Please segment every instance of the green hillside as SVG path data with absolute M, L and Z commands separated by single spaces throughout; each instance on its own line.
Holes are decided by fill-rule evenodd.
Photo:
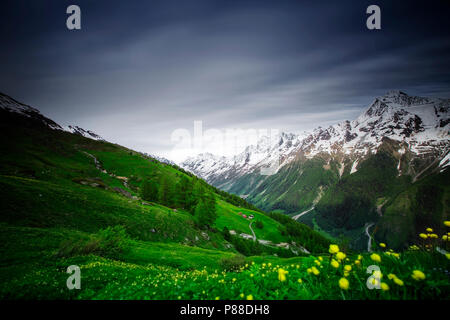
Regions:
M 274 175 L 266 176 L 255 173 L 248 174 L 238 179 L 228 191 L 238 194 L 250 194 L 247 200 L 252 203 L 261 208 L 268 211 L 275 211 L 290 214 L 296 212 L 301 212 L 310 208 L 315 199 L 319 197 L 321 188 L 324 189 L 338 180 L 338 174 L 337 163 L 333 161 L 329 163 L 328 159 L 318 157 L 313 159 L 299 159 L 283 167 Z
M 58 130 L 52 130 L 38 122 L 15 114 L 1 111 L 0 140 L 2 151 L 0 155 L 0 281 L 0 299 L 290 299 L 343 298 L 338 282 L 342 270 L 331 269 L 329 253 L 330 240 L 310 228 L 280 213 L 266 213 L 238 197 L 219 190 L 174 165 L 168 165 L 129 149 L 103 141 L 96 141 Z M 346 297 L 375 299 L 400 295 L 400 291 L 394 288 L 383 296 L 371 293 L 355 284 L 366 276 L 363 266 L 370 263 L 369 256 L 360 257 L 343 244 L 342 249 L 348 256 L 341 266 L 347 263 L 355 268 L 350 280 L 355 290 Z M 401 259 L 403 267 L 399 269 L 395 261 L 386 261 L 386 266 L 406 278 L 411 271 L 403 262 L 415 258 L 415 267 L 428 271 L 434 263 L 443 264 L 446 258 L 441 255 L 417 256 L 412 252 Z M 67 268 L 70 264 L 79 266 L 82 273 L 82 290 L 70 290 L 66 288 Z M 426 274 L 437 288 L 445 288 L 448 281 L 441 274 Z M 405 296 L 413 299 L 418 289 L 412 282 Z M 431 289 L 424 294 L 429 297 L 435 296 L 439 290 Z
M 375 238 L 379 241 L 388 243 L 394 248 L 403 249 L 405 243 L 412 243 L 417 240 L 417 234 L 422 231 L 424 225 L 429 226 L 439 233 L 446 231 L 441 222 L 449 219 L 450 211 L 450 187 L 448 181 L 450 181 L 450 173 L 448 170 L 441 173 L 431 175 L 413 184 L 386 203 L 384 213 L 376 227 Z

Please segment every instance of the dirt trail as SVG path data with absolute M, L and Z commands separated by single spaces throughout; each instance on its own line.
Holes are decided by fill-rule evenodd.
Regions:
M 249 227 L 253 235 L 253 241 L 256 241 L 256 236 L 254 231 L 252 227 L 252 225 L 253 221 L 251 221 L 249 225 Z
M 367 251 L 370 252 L 371 252 L 371 246 L 372 238 L 370 234 L 369 233 L 369 228 L 373 226 L 375 224 L 373 223 L 369 223 L 369 226 L 368 224 L 365 230 L 366 235 L 368 236 L 368 240 Z
M 380 217 L 382 216 L 382 207 L 386 204 L 388 200 L 386 199 L 384 202 L 377 206 L 377 212 Z
M 95 164 L 96 169 L 104 173 L 105 173 L 114 178 L 116 178 L 116 176 L 115 175 L 108 172 L 103 168 L 97 158 L 93 155 L 85 151 L 81 151 L 85 154 L 93 159 Z M 129 188 L 129 186 L 127 182 L 127 180 L 124 180 L 120 179 L 122 183 L 125 188 Z

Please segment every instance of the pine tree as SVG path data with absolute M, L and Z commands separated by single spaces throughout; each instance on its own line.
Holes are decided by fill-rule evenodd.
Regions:
M 141 198 L 147 201 L 158 201 L 158 187 L 156 183 L 152 180 L 149 179 L 145 181 L 144 182 L 141 189 Z
M 206 193 L 201 197 L 200 197 L 195 208 L 194 215 L 197 225 L 201 227 L 212 227 L 217 217 L 215 205 L 216 205 L 215 198 L 212 194 Z
M 177 183 L 176 190 L 177 205 L 182 208 L 187 209 L 189 210 L 188 206 L 192 190 L 190 182 L 188 178 L 184 176 L 181 176 L 179 182 Z
M 160 203 L 166 206 L 173 206 L 174 204 L 174 195 L 175 193 L 174 186 L 169 179 L 165 176 L 163 176 L 161 180 L 158 198 Z

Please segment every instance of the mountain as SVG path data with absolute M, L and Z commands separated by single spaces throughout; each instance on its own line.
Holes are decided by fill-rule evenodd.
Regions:
M 376 98 L 358 118 L 352 121 L 347 121 L 325 128 L 320 127 L 309 133 L 306 132 L 302 135 L 283 133 L 270 144 L 268 137 L 264 137 L 255 145 L 248 146 L 242 153 L 230 158 L 216 156 L 209 153 L 191 157 L 182 162 L 182 166 L 217 186 L 230 186 L 230 180 L 261 169 L 279 161 L 280 165 L 277 170 L 297 159 L 301 155 L 310 160 L 321 153 L 333 155 L 342 155 L 346 158 L 353 159 L 352 166 L 353 173 L 357 170 L 358 160 L 368 154 L 375 153 L 385 138 L 401 142 L 405 149 L 399 149 L 400 154 L 409 151 L 416 155 L 439 154 L 442 158 L 448 150 L 448 145 L 450 122 L 449 115 L 450 99 L 439 99 L 416 97 L 412 97 L 400 91 L 391 91 L 384 96 Z
M 96 140 L 104 141 L 104 139 L 100 136 L 94 132 L 90 130 L 86 130 L 78 126 L 74 126 L 70 125 L 63 129 L 65 130 L 65 131 L 82 136 L 88 138 Z
M 17 101 L 9 96 L 5 94 L 0 93 L 0 108 L 5 111 L 15 113 L 26 117 L 35 122 L 39 122 L 51 129 L 58 130 L 63 130 L 75 134 L 88 138 L 96 140 L 104 140 L 104 139 L 92 131 L 84 129 L 78 126 L 74 126 L 70 125 L 66 127 L 61 126 L 52 120 L 46 117 L 40 113 L 40 111 L 32 107 Z
M 240 196 L 265 210 L 286 213 L 320 230 L 324 230 L 334 236 L 347 235 L 360 247 L 367 238 L 362 231 L 364 226 L 382 219 L 382 213 L 398 193 L 428 176 L 448 174 L 449 157 L 450 99 L 429 98 L 410 96 L 400 91 L 391 91 L 373 101 L 359 117 L 352 121 L 347 121 L 325 128 L 318 128 L 309 133 L 300 135 L 283 133 L 268 145 L 267 137 L 235 157 L 228 158 L 205 155 L 190 158 L 182 163 L 182 167 L 196 174 L 217 187 Z M 405 246 L 409 236 L 401 241 L 396 241 L 396 246 Z M 443 215 L 448 215 L 447 206 L 438 211 Z M 384 240 L 388 235 L 382 229 L 379 233 Z M 441 201 L 447 201 L 447 193 L 443 192 Z M 263 174 L 269 168 L 273 169 L 269 174 Z M 407 234 L 412 235 L 414 230 L 408 230 Z M 376 224 L 373 230 L 380 230 Z
M 1 106 L 0 113 L 0 227 L 2 238 L 2 255 L 6 260 L 0 260 L 0 264 L 13 260 L 19 264 L 26 263 L 21 257 L 34 257 L 27 246 L 22 244 L 39 242 L 45 252 L 44 256 L 54 263 L 67 256 L 93 254 L 110 258 L 99 245 L 97 237 L 107 236 L 130 237 L 137 255 L 133 257 L 145 264 L 155 260 L 160 264 L 176 267 L 203 267 L 202 262 L 211 261 L 217 268 L 222 258 L 242 259 L 242 255 L 276 255 L 280 257 L 295 257 L 310 253 L 326 252 L 329 240 L 303 224 L 261 211 L 241 198 L 217 189 L 166 159 L 153 157 L 101 139 L 99 135 L 75 126 L 70 126 L 67 130 L 42 114 L 36 109 L 21 103 L 5 95 L 0 95 Z M 117 260 L 128 262 L 129 256 L 121 256 Z M 122 239 L 113 239 L 113 243 L 121 244 Z M 21 252 L 15 261 L 15 252 Z M 181 258 L 172 256 L 176 251 Z M 147 248 L 141 257 L 142 247 Z
M 46 126 L 52 129 L 62 130 L 62 127 L 56 123 L 52 120 L 42 115 L 39 110 L 32 107 L 19 102 L 7 95 L 0 92 L 0 108 L 5 111 L 15 113 L 23 116 L 35 122 L 40 122 Z

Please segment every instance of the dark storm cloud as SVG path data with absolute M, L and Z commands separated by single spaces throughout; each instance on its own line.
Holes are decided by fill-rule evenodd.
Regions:
M 147 152 L 167 154 L 172 146 L 170 139 L 171 132 L 178 128 L 192 129 L 194 120 L 203 120 L 204 127 L 275 128 L 290 131 L 298 131 L 353 118 L 375 97 L 391 89 L 401 89 L 411 94 L 424 95 L 450 96 L 450 72 L 449 5 L 444 1 L 414 2 L 408 1 L 211 1 L 76 1 L 82 9 L 82 31 L 68 31 L 65 27 L 67 1 L 9 1 L 2 7 L 0 60 L 2 64 L 0 87 L 2 91 L 32 105 L 62 124 L 74 123 L 96 131 L 110 140 Z M 379 4 L 382 11 L 382 30 L 370 31 L 365 27 L 366 9 L 369 4 Z

